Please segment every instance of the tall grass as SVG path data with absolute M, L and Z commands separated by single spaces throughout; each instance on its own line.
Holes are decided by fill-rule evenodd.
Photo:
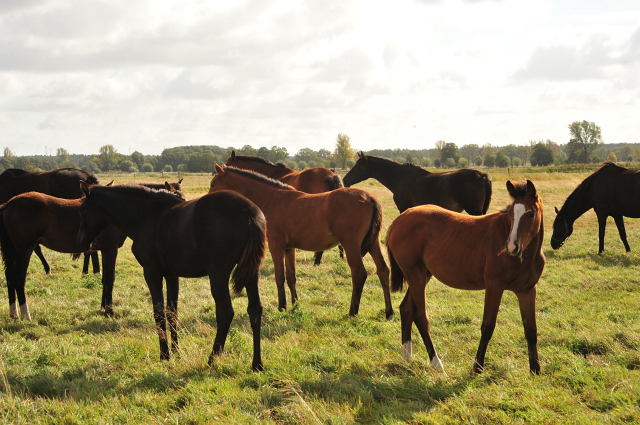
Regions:
M 100 310 L 100 277 L 80 278 L 81 263 L 71 261 L 70 256 L 45 250 L 54 274 L 45 276 L 37 259 L 31 263 L 27 280 L 27 295 L 33 319 L 29 322 L 8 318 L 8 303 L 0 304 L 0 422 L 5 423 L 311 423 L 410 423 L 640 422 L 640 288 L 640 226 L 637 220 L 626 220 L 628 237 L 633 253 L 626 254 L 611 220 L 602 257 L 597 255 L 597 221 L 592 211 L 575 222 L 574 233 L 561 250 L 551 251 L 548 241 L 554 216 L 553 211 L 588 173 L 535 173 L 520 170 L 491 173 L 494 183 L 493 212 L 508 203 L 504 181 L 531 178 L 545 201 L 545 253 L 548 262 L 539 284 L 537 314 L 542 373 L 538 377 L 529 375 L 526 345 L 516 298 L 508 292 L 503 299 L 495 334 L 488 348 L 485 374 L 472 375 L 471 367 L 479 339 L 484 293 L 453 290 L 434 280 L 426 288 L 432 336 L 448 374 L 431 371 L 425 348 L 414 327 L 414 360 L 409 364 L 402 361 L 399 320 L 385 321 L 383 297 L 371 258 L 364 257 L 369 275 L 358 317 L 348 318 L 351 285 L 349 268 L 338 257 L 336 249 L 326 252 L 321 267 L 313 267 L 313 253 L 298 252 L 297 267 L 299 303 L 285 312 L 278 312 L 272 262 L 268 254 L 261 271 L 260 288 L 265 309 L 262 335 L 265 372 L 251 373 L 251 331 L 244 296 L 234 297 L 235 316 L 223 355 L 210 367 L 206 365 L 216 328 L 215 308 L 206 279 L 181 279 L 179 349 L 168 362 L 161 362 L 149 294 L 140 268 L 130 252 L 130 241 L 120 250 L 114 294 L 116 318 L 105 317 Z M 358 186 L 375 194 L 384 207 L 384 231 L 397 214 L 390 192 L 371 179 Z M 187 175 L 183 184 L 189 199 L 206 193 L 210 177 Z M 392 294 L 396 313 L 403 294 Z M 133 179 L 128 176 L 116 176 L 116 184 Z M 162 180 L 161 175 L 143 180 Z M 101 176 L 106 183 L 113 177 Z

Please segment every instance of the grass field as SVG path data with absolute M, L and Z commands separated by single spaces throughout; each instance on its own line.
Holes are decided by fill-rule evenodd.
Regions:
M 527 173 L 491 171 L 494 192 L 490 213 L 509 203 L 504 181 L 531 178 L 545 203 L 545 253 L 548 262 L 538 286 L 537 314 L 541 375 L 529 374 L 526 344 L 515 294 L 505 293 L 494 336 L 488 347 L 485 373 L 473 376 L 471 368 L 478 344 L 483 307 L 483 292 L 457 291 L 434 280 L 427 287 L 427 306 L 431 319 L 431 334 L 447 374 L 433 372 L 420 336 L 414 326 L 412 363 L 402 361 L 398 306 L 404 293 L 391 294 L 397 317 L 386 322 L 382 293 L 370 256 L 365 257 L 369 274 L 358 318 L 347 317 L 351 291 L 349 268 L 338 257 L 337 248 L 325 253 L 321 267 L 313 267 L 313 253 L 298 252 L 298 304 L 286 312 L 278 312 L 272 261 L 269 254 L 262 265 L 260 287 L 264 309 L 262 339 L 265 372 L 251 373 L 251 333 L 244 295 L 234 298 L 235 316 L 223 355 L 210 368 L 207 363 L 217 325 L 207 279 L 182 279 L 180 303 L 180 350 L 167 362 L 161 362 L 149 294 L 128 240 L 119 255 L 114 296 L 115 318 L 105 317 L 100 310 L 100 277 L 80 277 L 81 261 L 44 249 L 54 274 L 46 276 L 36 256 L 30 264 L 26 287 L 32 322 L 9 319 L 8 302 L 0 303 L 0 423 L 47 423 L 79 424 L 90 423 L 393 423 L 601 423 L 640 422 L 640 220 L 625 220 L 632 253 L 626 253 L 610 218 L 603 256 L 597 255 L 597 220 L 591 210 L 576 222 L 574 232 L 560 251 L 552 251 L 549 244 L 554 211 L 590 171 Z M 384 206 L 384 231 L 398 213 L 388 191 L 372 179 L 357 186 L 373 193 Z M 183 185 L 190 200 L 207 192 L 210 175 L 186 175 Z M 99 176 L 103 184 L 115 178 L 117 184 L 133 180 L 133 176 Z M 165 181 L 158 175 L 144 180 Z

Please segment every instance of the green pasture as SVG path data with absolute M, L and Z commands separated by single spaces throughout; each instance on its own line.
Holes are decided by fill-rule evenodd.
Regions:
M 321 267 L 313 267 L 313 253 L 297 252 L 298 304 L 286 312 L 278 312 L 272 261 L 268 253 L 261 270 L 260 286 L 264 310 L 262 337 L 264 372 L 251 372 L 251 333 L 244 294 L 234 298 L 235 316 L 224 352 L 210 368 L 207 363 L 216 328 L 215 308 L 206 279 L 182 279 L 180 294 L 180 349 L 169 361 L 161 362 L 149 294 L 129 239 L 119 254 L 114 295 L 115 318 L 104 317 L 100 309 L 100 276 L 80 277 L 81 262 L 43 248 L 54 272 L 47 277 L 35 255 L 29 269 L 26 290 L 33 321 L 10 319 L 7 300 L 0 303 L 0 423 L 31 424 L 138 423 L 142 424 L 251 423 L 313 424 L 318 423 L 640 423 L 640 220 L 626 219 L 628 237 L 633 253 L 625 253 L 613 221 L 609 220 L 604 256 L 597 255 L 597 220 L 592 210 L 575 223 L 574 234 L 558 252 L 549 246 L 554 210 L 591 170 L 524 172 L 490 171 L 494 190 L 490 213 L 509 203 L 504 181 L 531 178 L 545 203 L 545 253 L 548 262 L 538 286 L 537 314 L 541 375 L 529 374 L 527 349 L 516 299 L 512 292 L 504 295 L 495 333 L 487 351 L 486 372 L 477 376 L 470 372 L 479 340 L 484 293 L 453 290 L 434 280 L 427 287 L 427 301 L 433 339 L 447 374 L 433 372 L 420 336 L 414 326 L 412 363 L 402 361 L 398 306 L 404 293 L 391 294 L 396 315 L 392 321 L 385 320 L 382 292 L 370 256 L 365 257 L 369 274 L 358 317 L 348 318 L 351 287 L 349 267 L 339 259 L 337 248 L 325 253 Z M 384 230 L 398 214 L 389 191 L 370 179 L 357 186 L 373 193 L 384 206 Z M 210 175 L 185 175 L 183 186 L 189 200 L 207 193 Z M 102 182 L 124 183 L 135 179 L 131 175 L 99 175 Z M 144 176 L 143 181 L 177 180 L 176 174 Z M 7 288 L 3 273 L 0 285 Z

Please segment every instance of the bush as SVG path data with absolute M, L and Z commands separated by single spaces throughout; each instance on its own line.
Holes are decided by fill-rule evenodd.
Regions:
M 511 162 L 509 158 L 501 151 L 499 151 L 496 156 L 496 166 L 503 168 L 507 167 L 509 166 Z
M 421 159 L 420 165 L 424 167 L 428 167 L 431 166 L 432 162 L 430 158 L 426 157 L 425 157 Z
M 297 164 L 294 160 L 286 162 L 287 167 L 292 169 L 295 170 L 296 170 L 298 165 Z
M 617 163 L 617 157 L 615 153 L 613 151 L 608 155 L 607 160 L 615 163 L 616 161 Z
M 437 168 L 439 168 L 441 164 L 441 163 L 440 159 L 437 159 L 437 157 L 434 161 L 434 166 Z
M 141 171 L 144 172 L 151 172 L 153 171 L 153 167 L 152 165 L 148 163 L 144 163 L 141 168 Z
M 308 168 L 307 162 L 305 161 L 299 161 L 297 164 L 299 170 L 304 170 Z M 350 161 L 347 161 L 347 165 L 348 167 L 348 162 Z
M 93 162 L 89 162 L 82 167 L 82 170 L 93 174 L 100 173 L 101 171 L 99 167 L 94 163 Z
M 484 158 L 484 162 L 485 166 L 489 167 L 493 167 L 495 164 L 496 160 L 496 156 L 491 154 L 487 154 Z
M 453 168 L 456 164 L 455 158 L 451 158 L 451 157 L 446 159 L 445 164 L 446 168 Z
M 474 159 L 474 164 L 477 166 L 481 166 L 483 163 L 483 158 L 480 156 L 476 156 Z
M 185 164 L 179 164 L 177 168 L 177 171 L 183 172 L 187 171 L 187 165 Z
M 355 162 L 354 160 L 348 160 L 346 163 L 347 168 L 351 169 L 354 166 Z
M 137 172 L 138 170 L 136 165 L 133 161 L 129 160 L 124 160 L 120 162 L 119 167 L 121 171 L 126 172 Z
M 460 168 L 464 168 L 468 167 L 470 161 L 465 158 L 462 157 L 458 159 L 458 165 Z
M 173 167 L 169 164 L 166 164 L 163 169 L 164 172 L 171 172 L 173 171 Z
M 405 158 L 404 158 L 400 156 L 397 156 L 392 159 L 395 161 L 401 163 L 405 163 Z

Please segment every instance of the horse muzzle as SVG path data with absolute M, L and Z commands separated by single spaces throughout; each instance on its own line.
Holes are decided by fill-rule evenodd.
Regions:
M 513 244 L 515 249 L 511 250 L 510 249 L 509 245 L 509 240 L 505 245 L 505 250 L 507 254 L 513 257 L 517 258 L 521 257 L 522 253 L 522 245 L 517 243 L 517 242 Z

